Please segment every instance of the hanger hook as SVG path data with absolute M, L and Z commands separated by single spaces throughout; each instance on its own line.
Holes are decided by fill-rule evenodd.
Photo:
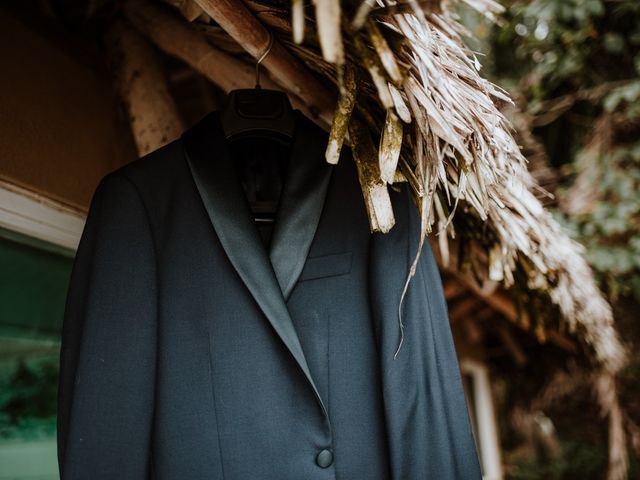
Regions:
M 260 81 L 260 64 L 266 57 L 270 52 L 274 42 L 274 37 L 272 32 L 268 29 L 269 37 L 269 41 L 266 49 L 264 53 L 260 57 L 257 61 L 256 66 L 256 84 L 255 88 L 257 89 L 261 88 Z

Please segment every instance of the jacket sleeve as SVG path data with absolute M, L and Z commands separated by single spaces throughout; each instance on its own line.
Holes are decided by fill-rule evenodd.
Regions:
M 138 480 L 148 478 L 152 423 L 153 419 L 156 358 L 156 271 L 154 246 L 147 212 L 136 188 L 130 180 L 120 174 L 112 173 L 104 178 L 95 191 L 74 262 L 67 297 L 62 330 L 58 392 L 57 454 L 61 480 L 98 479 Z
M 481 466 L 474 438 L 445 297 L 437 263 L 428 241 L 422 245 L 414 276 L 410 281 L 400 310 L 403 289 L 420 244 L 420 215 L 408 183 L 402 183 L 400 192 L 390 191 L 397 223 L 388 234 L 376 233 L 372 236 L 370 251 L 370 296 L 374 321 L 381 339 L 382 383 L 386 409 L 385 414 L 393 479 L 412 479 L 482 480 Z M 403 329 L 399 324 L 401 314 Z

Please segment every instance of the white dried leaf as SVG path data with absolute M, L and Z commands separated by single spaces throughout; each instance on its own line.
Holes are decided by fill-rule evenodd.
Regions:
M 401 121 L 391 109 L 387 110 L 385 123 L 382 134 L 380 138 L 380 142 L 378 154 L 379 158 L 380 174 L 381 179 L 388 183 L 393 183 L 395 173 L 402 145 L 402 136 L 403 130 Z

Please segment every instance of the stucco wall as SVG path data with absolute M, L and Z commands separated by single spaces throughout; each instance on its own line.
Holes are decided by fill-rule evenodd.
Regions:
M 0 179 L 34 191 L 78 209 L 86 210 L 94 189 L 104 174 L 136 158 L 135 150 L 128 127 L 118 109 L 109 76 L 101 68 L 99 58 L 90 59 L 94 65 L 74 53 L 70 39 L 64 38 L 61 42 L 51 41 L 51 32 L 47 32 L 47 38 L 37 29 L 33 29 L 0 9 L 0 56 L 3 66 L 0 76 Z

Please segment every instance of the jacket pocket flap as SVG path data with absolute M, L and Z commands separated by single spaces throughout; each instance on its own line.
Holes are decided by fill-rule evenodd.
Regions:
M 300 276 L 299 281 L 335 276 L 349 273 L 351 271 L 352 257 L 352 251 L 325 255 L 314 257 L 308 257 Z

